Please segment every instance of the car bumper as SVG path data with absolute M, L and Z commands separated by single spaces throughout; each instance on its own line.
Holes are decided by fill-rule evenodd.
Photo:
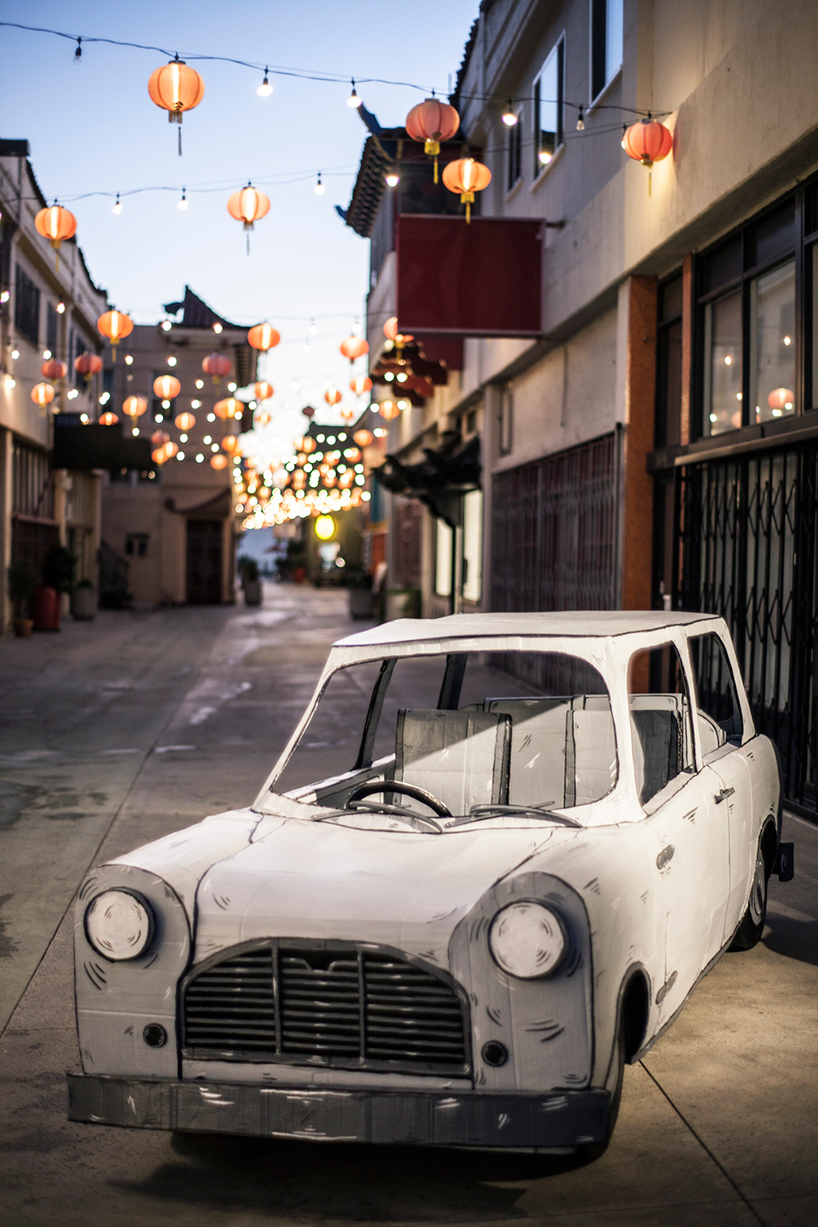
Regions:
M 394 1091 L 301 1089 L 209 1082 L 186 1082 L 68 1074 L 69 1120 L 129 1127 L 352 1142 L 522 1148 L 566 1148 L 604 1140 L 610 1095 L 604 1090 L 572 1091 L 553 1095 L 457 1094 Z

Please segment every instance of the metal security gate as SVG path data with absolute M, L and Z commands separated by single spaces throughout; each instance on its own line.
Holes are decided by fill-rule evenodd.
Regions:
M 491 609 L 495 611 L 530 611 L 615 608 L 616 601 L 616 530 L 617 435 L 612 434 L 584 445 L 493 476 Z
M 787 800 L 815 816 L 818 811 L 818 656 L 815 639 L 818 622 L 818 571 L 816 567 L 818 496 L 818 442 L 746 457 L 715 460 L 684 468 L 679 485 L 680 590 L 678 595 L 681 608 L 722 614 L 731 628 L 757 728 L 775 740 L 781 754 Z

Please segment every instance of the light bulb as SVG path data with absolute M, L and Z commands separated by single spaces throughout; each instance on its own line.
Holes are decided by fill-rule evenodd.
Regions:
M 585 124 L 583 111 L 583 107 L 581 105 L 579 108 L 576 126 L 576 131 L 585 131 Z
M 15 348 L 11 352 L 11 359 L 15 360 L 19 358 L 19 350 Z
M 504 124 L 509 127 L 516 126 L 519 120 L 518 115 L 513 110 L 511 99 L 508 99 L 507 107 L 501 117 Z
M 346 104 L 352 108 L 357 108 L 361 106 L 362 101 L 358 96 L 356 91 L 354 78 L 351 82 L 351 93 Z
M 394 187 L 398 185 L 400 181 L 400 176 L 396 169 L 393 166 L 385 175 L 385 181 L 388 187 Z
M 182 211 L 186 210 L 188 206 L 185 189 L 183 188 L 182 196 L 179 202 L 177 207 Z
M 314 335 L 317 331 L 317 326 L 313 320 L 310 324 L 310 328 L 309 329 L 310 333 Z
M 133 356 L 129 354 L 124 359 L 126 365 L 132 365 L 134 361 Z
M 316 195 L 320 196 L 324 194 L 325 188 L 322 182 L 321 173 L 322 172 L 318 172 L 317 181 L 315 187 L 315 191 Z
M 175 356 L 172 356 L 167 359 L 167 364 L 172 367 L 175 367 L 177 364 L 177 360 Z
M 49 360 L 52 356 L 52 352 L 48 349 L 44 350 L 42 355 L 44 360 Z
M 162 321 L 161 325 L 161 329 L 165 332 L 169 332 L 172 327 L 171 321 L 166 319 L 167 320 Z
M 257 92 L 258 96 L 263 97 L 267 97 L 272 93 L 274 88 L 270 83 L 268 77 L 268 68 L 265 66 L 264 76 L 262 84 L 258 87 Z
M 546 166 L 552 161 L 553 157 L 552 152 L 545 150 L 541 150 L 538 155 L 538 159 L 541 165 Z
M 222 333 L 223 329 L 223 325 L 219 322 L 213 323 L 213 330 L 217 335 Z M 197 381 L 197 387 L 203 386 L 203 381 Z
M 59 302 L 56 308 L 58 314 L 62 314 L 65 313 L 66 307 L 64 302 Z M 3 301 L 8 301 L 8 293 L 5 300 Z
M 119 193 L 117 193 L 115 203 L 112 210 L 114 214 L 119 215 L 122 210 L 122 206 Z
M 197 379 L 195 382 L 195 387 L 198 389 L 202 389 L 204 386 L 204 381 L 201 379 Z

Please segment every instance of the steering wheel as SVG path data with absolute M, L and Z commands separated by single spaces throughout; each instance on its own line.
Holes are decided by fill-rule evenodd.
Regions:
M 362 783 L 352 790 L 347 799 L 346 808 L 353 808 L 353 802 L 375 793 L 393 792 L 410 797 L 426 805 L 439 817 L 452 817 L 452 813 L 445 804 L 428 791 L 416 785 L 399 781 L 387 781 L 373 780 Z M 421 815 L 414 815 L 422 819 Z

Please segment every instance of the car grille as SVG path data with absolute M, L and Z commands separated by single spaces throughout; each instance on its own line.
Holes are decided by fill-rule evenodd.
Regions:
M 349 1068 L 401 1069 L 430 1073 L 468 1073 L 465 1003 L 448 978 L 389 951 L 338 943 L 317 948 L 268 942 L 241 949 L 191 975 L 182 989 L 183 1055 L 193 1059 L 324 1064 Z

